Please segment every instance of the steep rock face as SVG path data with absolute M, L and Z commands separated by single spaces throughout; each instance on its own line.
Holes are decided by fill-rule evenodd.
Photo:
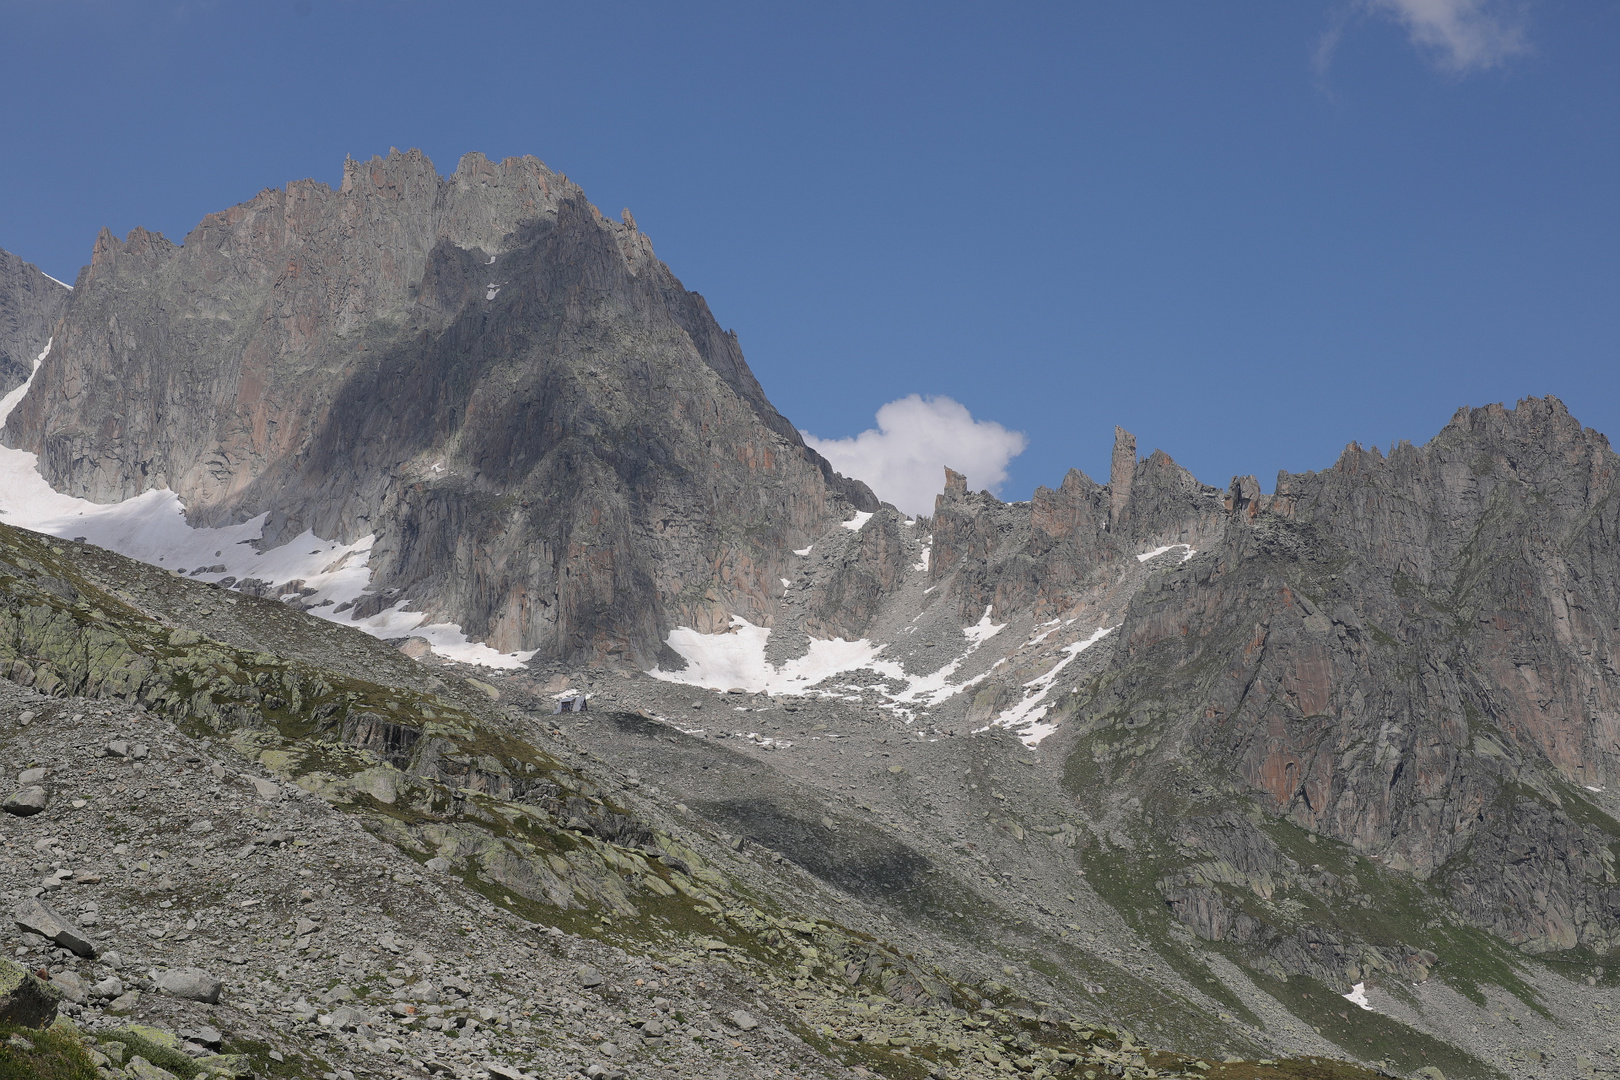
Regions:
M 32 371 L 34 361 L 46 345 L 71 293 L 69 288 L 47 276 L 35 266 L 4 250 L 0 250 L 0 395 L 22 384 Z
M 722 629 L 733 613 L 769 625 L 785 552 L 849 513 L 878 506 L 864 485 L 838 477 L 766 400 L 731 334 L 721 331 L 701 297 L 682 288 L 632 222 L 607 222 L 573 184 L 531 157 L 493 163 L 474 153 L 445 179 L 416 151 L 347 165 L 340 190 L 304 180 L 203 220 L 181 246 L 139 229 L 122 242 L 103 232 L 50 357 L 6 427 L 7 442 L 39 453 L 44 474 L 61 491 L 111 502 L 163 485 L 180 493 L 195 524 L 217 524 L 270 513 L 269 538 L 286 539 L 306 529 L 347 540 L 375 532 L 372 611 L 408 601 L 502 650 L 531 649 L 581 662 L 612 658 L 649 664 L 672 625 Z
M 900 585 L 906 569 L 902 530 L 906 527 L 900 513 L 886 506 L 864 524 L 828 579 L 813 593 L 808 604 L 805 628 L 816 637 L 842 637 L 853 640 L 862 636 L 878 613 L 884 600 Z
M 1436 885 L 1470 921 L 1530 950 L 1620 944 L 1620 890 L 1615 887 L 1612 787 L 1620 760 L 1620 462 L 1601 435 L 1581 428 L 1555 399 L 1463 411 L 1422 449 L 1402 444 L 1389 457 L 1353 446 L 1325 473 L 1280 476 L 1271 499 L 1247 478 L 1235 481 L 1226 501 L 1232 512 L 1218 546 L 1180 570 L 1157 577 L 1133 600 L 1111 670 L 1088 707 L 1085 770 L 1113 784 L 1127 783 L 1169 760 L 1201 762 L 1213 776 L 1236 776 L 1269 812 Z

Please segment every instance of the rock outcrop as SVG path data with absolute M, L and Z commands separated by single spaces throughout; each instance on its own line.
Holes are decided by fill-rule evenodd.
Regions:
M 1402 443 L 1388 456 L 1352 445 L 1327 472 L 1279 476 L 1274 496 L 1264 497 L 1248 477 L 1233 483 L 1224 535 L 1207 553 L 1149 583 L 1131 604 L 1112 669 L 1083 711 L 1089 735 L 1078 752 L 1085 772 L 1117 790 L 1173 760 L 1197 765 L 1211 777 L 1235 777 L 1266 812 L 1436 886 L 1467 920 L 1533 952 L 1587 946 L 1602 952 L 1620 943 L 1620 888 L 1616 887 L 1612 788 L 1620 769 L 1620 461 L 1600 434 L 1581 427 L 1555 399 L 1530 399 L 1515 408 L 1464 409 L 1424 448 Z
M 495 163 L 473 153 L 446 179 L 417 151 L 347 164 L 340 189 L 304 180 L 204 219 L 180 245 L 139 228 L 122 241 L 104 231 L 65 313 L 53 352 L 5 428 L 6 442 L 39 453 L 42 472 L 60 491 L 108 503 L 165 485 L 181 494 L 193 525 L 237 522 L 268 512 L 270 543 L 304 531 L 347 541 L 375 533 L 372 610 L 406 602 L 503 651 L 532 650 L 577 661 L 652 662 L 673 625 L 720 629 L 736 614 L 769 625 L 785 554 L 856 509 L 878 509 L 865 485 L 837 476 L 767 401 L 731 334 L 720 329 L 702 298 L 681 286 L 633 223 L 605 220 L 577 186 L 531 157 Z
M 69 288 L 13 254 L 0 249 L 0 395 L 22 384 L 33 371 L 34 361 L 44 349 L 71 293 Z
M 946 488 L 936 501 L 929 582 L 936 585 L 950 579 L 963 616 L 972 622 L 988 605 L 999 621 L 1012 612 L 1031 609 L 1041 618 L 1066 608 L 1083 589 L 1095 583 L 1098 569 L 1152 548 L 1180 545 L 1199 547 L 1222 531 L 1226 518 L 1219 489 L 1202 484 L 1161 450 L 1138 462 L 1134 435 L 1118 428 L 1109 485 L 1099 486 L 1082 472 L 1071 469 L 1058 489 L 1038 487 L 1030 503 L 1004 504 L 986 492 L 969 493 L 963 476 L 947 469 Z

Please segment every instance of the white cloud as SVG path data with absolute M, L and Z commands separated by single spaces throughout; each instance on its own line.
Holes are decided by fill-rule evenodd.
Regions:
M 1494 67 L 1527 48 L 1521 12 L 1500 0 L 1366 0 L 1367 9 L 1393 17 L 1404 26 L 1414 44 L 1432 53 L 1442 68 L 1457 73 Z
M 933 514 L 935 496 L 943 490 L 945 466 L 964 474 L 971 490 L 987 489 L 995 493 L 1007 478 L 1007 464 L 1027 447 L 1027 436 L 992 421 L 975 420 L 966 407 L 948 397 L 925 397 L 913 394 L 880 407 L 876 415 L 878 427 L 845 439 L 822 439 L 801 431 L 807 443 L 827 458 L 840 473 L 865 481 L 879 497 L 909 514 Z

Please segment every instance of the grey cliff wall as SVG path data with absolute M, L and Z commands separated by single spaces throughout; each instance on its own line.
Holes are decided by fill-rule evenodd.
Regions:
M 35 266 L 4 250 L 0 250 L 0 395 L 22 384 L 32 371 L 34 361 L 49 340 L 71 294 L 70 289 L 47 276 Z

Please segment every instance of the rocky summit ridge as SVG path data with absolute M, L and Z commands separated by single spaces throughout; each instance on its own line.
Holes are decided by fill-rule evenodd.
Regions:
M 1349 449 L 1327 470 L 1210 486 L 1119 429 L 1106 484 L 1075 471 L 1026 502 L 1003 503 L 949 470 L 932 516 L 908 518 L 832 471 L 768 402 L 731 336 L 655 257 L 632 219 L 606 220 L 571 182 L 533 159 L 465 158 L 448 178 L 414 152 L 347 164 L 340 188 L 302 181 L 206 219 L 178 246 L 155 234 L 103 235 L 71 293 L 16 261 L 0 264 L 0 328 L 19 365 L 0 450 L 12 529 L 0 525 L 0 743 L 18 764 L 1 871 L 7 903 L 45 903 L 97 952 L 136 958 L 127 978 L 19 908 L 20 955 L 70 991 L 62 1008 L 125 1075 L 130 1054 L 224 1052 L 213 1067 L 273 1075 L 982 1076 L 1598 1076 L 1617 1071 L 1620 652 L 1620 457 L 1554 398 L 1462 410 L 1426 445 Z M 217 1002 L 176 995 L 172 970 L 221 980 Z
M 271 546 L 306 531 L 345 543 L 375 535 L 369 558 L 375 592 L 353 617 L 408 603 L 503 651 L 650 664 L 673 626 L 723 627 L 731 611 L 768 617 L 785 557 L 833 520 L 877 505 L 865 485 L 839 477 L 768 403 L 732 335 L 719 329 L 702 297 L 683 289 L 632 222 L 607 221 L 572 182 L 530 157 L 495 163 L 472 153 L 445 179 L 419 151 L 347 163 L 340 188 L 302 180 L 206 218 L 180 244 L 138 228 L 122 241 L 103 231 L 56 328 L 52 351 L 5 427 L 7 444 L 37 454 L 39 471 L 60 492 L 108 504 L 160 487 L 177 493 L 193 526 L 232 524 L 268 514 L 263 542 Z

